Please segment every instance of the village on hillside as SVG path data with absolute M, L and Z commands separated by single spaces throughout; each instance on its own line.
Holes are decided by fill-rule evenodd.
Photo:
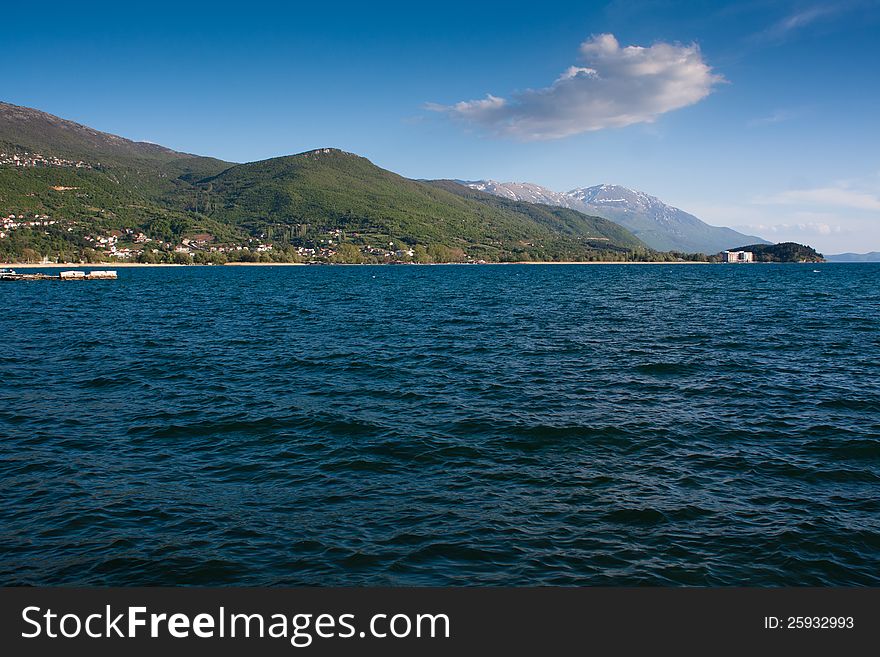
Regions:
M 92 169 L 93 166 L 83 161 L 75 161 L 53 156 L 46 156 L 36 153 L 31 153 L 25 152 L 20 154 L 0 152 L 0 165 L 5 165 L 23 167 L 66 167 Z
M 60 262 L 122 262 L 192 264 L 222 264 L 229 261 L 256 262 L 335 262 L 344 257 L 346 262 L 368 261 L 372 262 L 399 263 L 412 262 L 421 255 L 425 256 L 428 251 L 425 247 L 411 247 L 391 241 L 376 245 L 362 244 L 357 246 L 345 240 L 344 232 L 338 229 L 327 230 L 314 240 L 303 240 L 303 244 L 278 246 L 264 239 L 250 238 L 244 243 L 221 243 L 209 232 L 194 233 L 175 242 L 153 238 L 141 231 L 131 228 L 115 229 L 104 232 L 88 231 L 82 221 L 57 219 L 41 213 L 26 215 L 10 213 L 0 218 L 0 246 L 21 231 L 39 232 L 46 237 L 66 232 L 70 238 L 74 232 L 82 247 L 75 252 L 39 253 L 29 248 L 23 249 L 22 258 L 25 262 L 49 263 Z M 462 252 L 463 259 L 470 261 Z M 354 238 L 363 237 L 355 233 Z
M 78 262 L 119 262 L 191 264 L 222 264 L 229 261 L 273 263 L 300 262 L 306 263 L 349 262 L 397 263 L 453 260 L 467 262 L 481 262 L 468 257 L 463 251 L 434 246 L 434 254 L 428 256 L 429 246 L 411 246 L 382 235 L 347 234 L 342 229 L 299 226 L 295 238 L 280 241 L 271 239 L 272 228 L 256 237 L 222 241 L 208 231 L 188 232 L 174 240 L 163 239 L 137 228 L 101 229 L 88 219 L 52 216 L 44 211 L 24 213 L 20 208 L 4 211 L 0 207 L 0 260 L 34 263 Z M 24 168 L 45 168 L 94 169 L 101 165 L 33 152 L 0 152 L 0 166 Z M 53 183 L 47 189 L 56 193 L 75 193 L 80 187 Z M 106 212 L 98 208 L 91 208 L 100 214 Z M 35 192 L 26 195 L 34 198 Z

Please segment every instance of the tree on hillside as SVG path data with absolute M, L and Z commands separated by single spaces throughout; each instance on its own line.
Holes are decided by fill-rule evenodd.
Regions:
M 433 259 L 429 256 L 427 250 L 425 246 L 419 244 L 413 247 L 414 254 L 413 259 L 414 262 L 425 264 L 432 263 Z
M 337 263 L 360 264 L 364 262 L 363 256 L 360 250 L 356 245 L 349 243 L 344 243 L 339 245 L 335 255 L 333 256 L 332 260 Z

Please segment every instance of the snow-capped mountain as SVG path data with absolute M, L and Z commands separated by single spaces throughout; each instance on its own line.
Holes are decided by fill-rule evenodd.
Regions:
M 555 206 L 569 207 L 571 200 L 566 194 L 553 191 L 532 183 L 501 183 L 490 180 L 484 181 L 455 181 L 474 189 L 512 200 L 529 202 Z
M 653 196 L 621 186 L 605 184 L 575 189 L 564 193 L 558 192 L 530 183 L 505 183 L 486 180 L 482 181 L 459 181 L 468 187 L 510 199 L 565 207 L 589 214 L 603 217 L 624 226 L 652 248 L 664 251 L 671 250 L 689 252 L 715 253 L 747 244 L 768 243 L 761 238 L 743 234 L 728 228 L 711 226 L 683 210 L 670 206 Z

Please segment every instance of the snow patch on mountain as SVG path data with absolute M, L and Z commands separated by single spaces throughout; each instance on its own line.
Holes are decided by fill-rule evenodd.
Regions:
M 670 250 L 711 253 L 734 247 L 738 243 L 768 243 L 759 237 L 745 235 L 728 228 L 710 226 L 696 217 L 678 208 L 666 204 L 656 197 L 640 191 L 617 185 L 605 184 L 573 189 L 567 192 L 558 192 L 528 182 L 504 183 L 490 180 L 476 181 L 458 181 L 472 188 L 513 200 L 559 206 L 606 218 L 627 228 L 651 247 L 660 250 Z

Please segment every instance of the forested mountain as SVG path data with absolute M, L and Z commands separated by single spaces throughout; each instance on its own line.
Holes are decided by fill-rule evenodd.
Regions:
M 576 211 L 518 202 L 505 202 L 446 181 L 413 181 L 376 166 L 364 158 L 336 149 L 320 149 L 301 154 L 245 164 L 235 164 L 179 152 L 153 144 L 132 141 L 28 108 L 0 103 L 0 215 L 3 219 L 0 256 L 5 261 L 38 256 L 66 260 L 105 258 L 184 261 L 191 257 L 222 259 L 369 261 L 407 260 L 464 261 L 629 259 L 656 256 L 629 232 L 614 223 Z

